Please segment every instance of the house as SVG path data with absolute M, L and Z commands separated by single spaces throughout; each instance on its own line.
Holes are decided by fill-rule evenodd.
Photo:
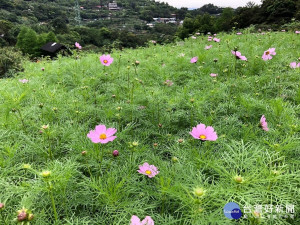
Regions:
M 65 46 L 61 44 L 54 42 L 48 42 L 48 43 L 41 47 L 42 52 L 43 50 L 43 55 L 50 55 L 48 56 L 52 57 L 56 56 L 59 53 L 63 55 L 73 54 L 72 53 L 66 46 Z
M 176 21 L 176 18 L 172 17 L 173 18 L 153 18 L 153 20 L 157 23 L 174 23 L 175 25 Z
M 109 10 L 120 10 L 120 9 L 115 1 L 112 2 L 114 3 L 109 3 L 108 6 Z

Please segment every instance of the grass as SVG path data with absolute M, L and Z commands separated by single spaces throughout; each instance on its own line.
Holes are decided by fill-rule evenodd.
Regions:
M 129 224 L 132 214 L 142 219 L 150 215 L 157 225 L 244 224 L 299 224 L 299 197 L 300 107 L 300 76 L 299 69 L 290 69 L 289 63 L 299 58 L 300 37 L 293 33 L 273 33 L 264 35 L 247 33 L 240 36 L 232 34 L 219 34 L 220 43 L 211 43 L 203 36 L 164 46 L 152 46 L 135 50 L 116 51 L 111 54 L 114 60 L 110 67 L 103 67 L 99 61 L 99 55 L 80 52 L 78 57 L 60 57 L 54 61 L 43 60 L 38 63 L 26 62 L 25 71 L 14 78 L 0 80 L 0 201 L 6 205 L 0 212 L 2 224 L 12 224 L 22 206 L 35 214 L 31 224 Z M 108 144 L 94 144 L 85 136 L 99 124 L 117 128 L 116 139 Z M 188 133 L 200 122 L 213 127 L 218 135 L 217 141 L 201 143 Z M 261 205 L 265 211 L 265 205 L 273 205 L 273 215 L 277 215 L 275 207 L 283 206 L 283 216 L 287 214 L 289 218 L 254 218 L 253 213 L 255 205 Z M 251 210 L 243 214 L 249 216 L 235 221 L 225 218 L 223 208 L 227 202 L 237 202 L 244 212 L 250 204 Z M 160 173 L 152 179 L 136 172 L 145 161 L 159 168 Z M 270 47 L 276 48 L 277 55 L 268 61 L 263 61 L 260 56 Z M 248 62 L 237 61 L 230 51 L 236 47 L 248 58 Z M 266 117 L 270 129 L 267 133 L 258 126 L 262 115 Z M 290 213 L 285 213 L 286 204 L 295 205 L 294 218 L 290 218 Z M 193 193 L 196 187 L 206 190 L 204 196 L 198 197 Z M 198 61 L 195 65 L 189 62 L 193 56 L 198 56 Z M 113 157 L 112 152 L 116 149 L 121 153 L 118 157 Z M 242 184 L 235 181 L 235 176 L 242 176 Z M 170 87 L 163 83 L 170 79 L 174 84 Z M 211 50 L 204 50 L 205 45 L 213 44 Z M 24 78 L 29 79 L 27 84 L 18 81 Z M 99 155 L 103 154 L 103 161 L 99 164 Z M 218 73 L 215 79 L 209 73 Z M 272 213 L 265 213 L 261 216 L 266 217 Z M 132 142 L 139 142 L 133 147 Z

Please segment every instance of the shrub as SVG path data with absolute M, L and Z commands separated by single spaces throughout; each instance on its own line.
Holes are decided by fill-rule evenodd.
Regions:
M 12 47 L 3 47 L 5 48 L 0 48 L 0 78 L 13 76 L 11 75 L 14 73 L 20 71 L 23 69 L 22 64 L 22 53 L 14 48 Z

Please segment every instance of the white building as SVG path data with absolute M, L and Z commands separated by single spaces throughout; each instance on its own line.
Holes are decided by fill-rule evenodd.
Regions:
M 120 9 L 115 1 L 112 2 L 114 3 L 109 3 L 108 6 L 109 10 L 120 10 Z

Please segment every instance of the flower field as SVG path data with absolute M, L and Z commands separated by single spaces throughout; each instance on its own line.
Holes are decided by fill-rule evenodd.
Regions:
M 85 53 L 78 42 L 75 54 L 71 57 L 60 57 L 53 61 L 44 59 L 36 63 L 25 62 L 25 71 L 12 78 L 0 80 L 0 224 L 36 224 L 143 225 L 262 224 L 300 224 L 299 210 L 300 114 L 300 34 L 293 32 L 250 33 L 247 29 L 241 33 L 221 34 L 206 36 L 196 35 L 186 40 L 163 46 L 150 43 L 148 48 L 127 49 L 102 55 Z M 223 207 L 230 202 L 238 203 L 242 213 L 241 217 L 231 219 L 224 216 Z

